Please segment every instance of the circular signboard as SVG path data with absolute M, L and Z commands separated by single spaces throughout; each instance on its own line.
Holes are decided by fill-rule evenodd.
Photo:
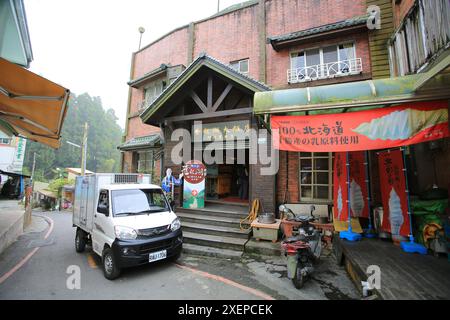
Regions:
M 205 179 L 206 175 L 206 169 L 205 165 L 201 162 L 197 160 L 192 160 L 188 162 L 187 162 L 183 170 L 183 176 L 185 180 L 189 183 L 193 184 L 197 184 L 201 182 Z

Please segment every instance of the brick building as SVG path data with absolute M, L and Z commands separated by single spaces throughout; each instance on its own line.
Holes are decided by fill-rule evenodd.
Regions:
M 162 117 L 154 121 L 146 119 L 146 125 L 140 116 L 141 112 L 154 103 L 159 94 L 171 85 L 174 80 L 203 53 L 220 64 L 223 70 L 228 66 L 237 71 L 230 70 L 224 71 L 233 79 L 230 83 L 239 83 L 234 77 L 240 77 L 242 81 L 258 81 L 273 90 L 366 80 L 372 78 L 372 66 L 370 54 L 370 33 L 366 25 L 366 0 L 340 2 L 329 0 L 278 0 L 262 1 L 252 0 L 230 7 L 210 17 L 176 29 L 133 54 L 132 61 L 129 101 L 124 145 L 131 144 L 131 148 L 123 149 L 123 172 L 135 171 L 143 153 L 133 147 L 133 139 L 157 135 L 168 127 Z M 274 210 L 276 202 L 285 198 L 285 179 L 286 175 L 284 161 L 286 154 L 282 152 L 278 183 L 274 178 L 262 183 L 250 183 L 249 198 L 262 197 L 266 210 Z M 299 155 L 291 155 L 290 167 L 292 180 L 289 185 L 291 201 L 300 201 L 300 194 L 298 178 Z M 326 188 L 331 186 L 331 154 L 320 155 L 328 173 L 322 182 Z M 258 121 L 248 112 L 246 120 L 258 127 Z M 246 91 L 248 102 L 246 107 L 251 107 L 252 92 Z M 331 194 L 321 195 L 323 201 L 331 201 Z M 257 175 L 250 172 L 250 179 L 263 179 Z M 162 167 L 171 166 L 165 156 Z M 208 98 L 199 93 L 200 99 L 205 102 Z M 214 92 L 214 99 L 222 92 Z M 308 193 L 308 198 L 314 199 L 314 195 Z M 232 90 L 230 100 L 236 95 Z M 175 172 L 179 172 L 180 168 L 173 167 Z M 275 198 L 275 188 L 279 194 Z M 213 77 L 225 75 L 212 74 Z

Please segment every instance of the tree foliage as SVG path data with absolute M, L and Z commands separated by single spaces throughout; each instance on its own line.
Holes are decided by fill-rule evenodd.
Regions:
M 104 110 L 100 97 L 91 97 L 89 94 L 85 93 L 77 96 L 72 94 L 69 100 L 69 106 L 62 130 L 61 147 L 55 150 L 42 144 L 30 141 L 27 142 L 24 164 L 24 172 L 31 173 L 33 162 L 33 155 L 36 151 L 35 180 L 47 181 L 57 177 L 54 170 L 57 168 L 80 167 L 81 159 L 81 150 L 67 143 L 69 141 L 76 144 L 81 145 L 83 136 L 84 124 L 86 121 L 89 127 L 88 134 L 87 159 L 86 168 L 94 172 L 118 172 L 120 163 L 120 153 L 116 147 L 121 143 L 122 131 L 121 127 L 117 123 L 117 118 L 113 109 Z

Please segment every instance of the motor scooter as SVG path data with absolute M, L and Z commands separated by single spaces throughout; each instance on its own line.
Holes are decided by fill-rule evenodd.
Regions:
M 280 208 L 280 212 L 284 213 L 288 220 L 294 220 L 300 223 L 298 231 L 298 235 L 286 238 L 282 242 L 282 247 L 289 263 L 287 263 L 288 278 L 291 279 L 294 285 L 297 289 L 301 289 L 306 281 L 315 270 L 314 264 L 319 260 L 322 249 L 322 232 L 313 225 L 311 223 L 317 219 L 313 216 L 314 206 L 311 206 L 311 210 L 310 215 L 304 215 L 296 216 L 290 209 L 283 205 Z

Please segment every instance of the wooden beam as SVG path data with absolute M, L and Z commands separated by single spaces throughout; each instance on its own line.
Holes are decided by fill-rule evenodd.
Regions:
M 212 107 L 213 91 L 213 81 L 212 76 L 209 76 L 207 84 L 207 109 L 210 111 Z
M 209 112 L 207 108 L 201 99 L 199 97 L 194 91 L 190 91 L 190 95 L 195 102 L 201 110 L 205 113 Z
M 247 114 L 251 114 L 253 110 L 252 108 L 240 108 L 238 109 L 237 109 L 222 111 L 203 113 L 188 115 L 178 116 L 168 117 L 164 119 L 167 122 L 188 121 L 191 120 L 199 120 L 208 118 L 223 117 L 234 115 Z
M 212 107 L 212 112 L 215 112 L 223 101 L 227 96 L 233 87 L 233 85 L 232 84 L 228 84 L 227 86 L 217 100 Z

